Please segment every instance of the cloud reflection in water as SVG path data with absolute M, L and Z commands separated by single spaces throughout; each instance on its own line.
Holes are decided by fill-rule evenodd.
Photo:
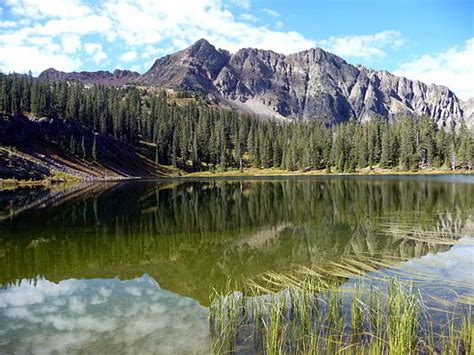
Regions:
M 125 281 L 117 279 L 67 280 L 55 283 L 40 278 L 35 285 L 28 281 L 22 281 L 19 285 L 0 290 L 0 353 L 21 352 L 43 353 L 84 351 L 89 352 L 124 353 L 150 352 L 159 353 L 208 352 L 208 310 L 195 301 L 161 289 L 153 279 L 146 274 L 139 278 Z

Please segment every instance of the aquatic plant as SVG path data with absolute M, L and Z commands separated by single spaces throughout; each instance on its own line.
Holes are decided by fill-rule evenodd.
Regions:
M 336 353 L 369 354 L 459 353 L 468 355 L 474 350 L 471 306 L 462 305 L 456 312 L 448 313 L 446 324 L 437 324 L 433 310 L 425 306 L 422 297 L 411 282 L 405 282 L 395 278 L 385 279 L 383 283 L 369 286 L 367 280 L 361 279 L 350 289 L 339 287 L 340 283 L 335 279 L 329 281 L 322 279 L 315 271 L 307 272 L 302 278 L 300 270 L 300 279 L 293 275 L 265 274 L 260 283 L 249 279 L 245 292 L 214 293 L 211 302 L 211 335 L 212 353 L 217 354 L 247 352 L 270 354 L 332 354 Z

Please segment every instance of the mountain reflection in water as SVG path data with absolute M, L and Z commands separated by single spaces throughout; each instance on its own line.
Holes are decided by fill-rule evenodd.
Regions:
M 447 177 L 299 178 L 275 179 L 142 181 L 123 183 L 102 183 L 0 190 L 0 301 L 0 352 L 69 352 L 74 351 L 120 353 L 152 352 L 159 353 L 208 352 L 209 312 L 207 308 L 210 290 L 225 288 L 228 279 L 254 278 L 267 271 L 286 272 L 298 264 L 323 268 L 328 265 L 374 257 L 396 262 L 396 267 L 378 270 L 383 273 L 412 277 L 428 274 L 421 286 L 434 295 L 460 294 L 471 298 L 473 293 L 472 254 L 474 180 L 470 177 Z M 346 288 L 355 280 L 348 280 Z
M 337 178 L 176 181 L 89 184 L 63 193 L 48 203 L 47 197 L 41 205 L 24 210 L 24 203 L 18 206 L 1 204 L 0 209 L 7 217 L 0 224 L 0 284 L 11 285 L 23 279 L 34 279 L 39 276 L 55 282 L 69 279 L 108 278 L 133 279 L 147 273 L 165 289 L 197 300 L 204 305 L 208 304 L 210 288 L 223 288 L 228 278 L 253 277 L 269 270 L 283 272 L 295 265 L 312 265 L 357 256 L 386 256 L 407 259 L 448 250 L 451 242 L 472 228 L 474 184 L 464 178 L 460 181 L 417 177 L 412 179 L 402 178 Z M 48 191 L 38 193 L 38 189 L 17 190 L 18 200 L 31 202 L 28 194 L 47 195 Z M 429 239 L 423 240 L 423 233 L 434 233 L 446 239 L 446 243 L 434 243 Z M 419 230 L 418 238 L 411 238 L 407 231 Z M 15 200 L 10 191 L 9 200 Z

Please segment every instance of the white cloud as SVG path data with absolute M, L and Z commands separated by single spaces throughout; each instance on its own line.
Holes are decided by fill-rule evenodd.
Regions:
M 450 48 L 445 51 L 433 55 L 427 54 L 405 63 L 401 64 L 394 74 L 412 79 L 416 79 L 428 83 L 433 83 L 447 86 L 463 99 L 474 97 L 474 61 L 474 37 L 465 41 L 463 45 Z
M 93 6 L 84 0 L 5 0 L 10 12 L 17 14 L 15 27 L 0 27 L 0 47 L 13 51 L 19 48 L 19 52 L 0 56 L 0 64 L 4 70 L 22 71 L 26 67 L 36 73 L 52 66 L 62 70 L 77 70 L 82 63 L 94 62 L 98 64 L 110 57 L 116 60 L 115 67 L 122 61 L 145 68 L 158 57 L 185 48 L 200 38 L 206 38 L 217 47 L 227 49 L 233 52 L 244 47 L 255 47 L 287 54 L 311 48 L 317 45 L 343 56 L 368 58 L 385 56 L 387 48 L 399 47 L 403 41 L 400 32 L 386 31 L 364 36 L 333 37 L 318 42 L 295 31 L 284 31 L 281 19 L 271 24 L 265 24 L 250 9 L 252 3 L 248 0 L 184 0 L 162 1 L 140 0 L 104 0 Z M 275 19 L 281 14 L 268 8 L 260 10 Z M 115 43 L 123 44 L 125 53 L 113 53 Z M 39 55 L 39 61 L 32 55 L 20 58 L 17 64 L 14 58 L 27 53 Z M 244 12 L 237 16 L 233 11 Z M 30 59 L 35 58 L 35 64 Z
M 92 60 L 97 64 L 98 64 L 106 59 L 107 59 L 107 55 L 103 50 L 103 48 L 101 44 L 95 43 L 85 43 L 84 48 L 86 53 L 92 56 Z
M 78 296 L 71 296 L 69 300 L 69 310 L 74 313 L 78 313 L 80 314 L 84 313 L 86 309 L 86 305 L 84 301 Z
M 404 43 L 404 39 L 399 31 L 383 31 L 369 35 L 357 35 L 341 37 L 331 37 L 328 39 L 319 41 L 318 45 L 327 50 L 343 57 L 364 58 L 372 58 L 377 57 L 382 58 L 386 56 L 386 48 L 398 48 Z
M 313 41 L 296 32 L 275 31 L 266 26 L 260 26 L 247 22 L 235 17 L 233 13 L 226 7 L 223 1 L 203 0 L 188 1 L 184 0 L 165 1 L 156 3 L 143 0 L 139 0 L 126 2 L 110 0 L 104 3 L 104 10 L 102 14 L 113 21 L 113 31 L 116 37 L 121 39 L 131 46 L 157 45 L 166 40 L 171 42 L 174 50 L 181 49 L 202 37 L 206 38 L 216 46 L 234 51 L 243 47 L 257 47 L 287 53 L 299 51 L 314 46 Z M 247 6 L 239 1 L 240 6 Z
M 34 32 L 45 35 L 55 36 L 66 33 L 72 34 L 83 35 L 94 33 L 105 34 L 111 30 L 111 20 L 107 17 L 96 15 L 91 15 L 80 18 L 48 20 L 44 25 L 35 25 L 33 28 Z
M 121 62 L 122 61 L 126 61 L 126 62 L 130 61 L 134 61 L 138 56 L 136 51 L 132 50 L 122 54 L 120 57 Z
M 64 35 L 62 39 L 62 47 L 64 52 L 67 53 L 73 53 L 77 51 L 80 47 L 81 45 L 81 41 L 79 36 L 77 35 Z
M 55 283 L 40 279 L 36 287 L 24 281 L 19 285 L 0 290 L 0 324 L 2 339 L 21 339 L 21 341 L 11 341 L 8 345 L 12 353 L 73 353 L 86 349 L 92 349 L 97 353 L 109 353 L 116 349 L 119 343 L 121 353 L 135 353 L 137 344 L 147 352 L 164 353 L 208 353 L 208 323 L 209 311 L 196 301 L 159 288 L 155 281 L 145 274 L 140 278 L 123 281 L 117 279 L 87 280 L 66 280 Z
M 61 296 L 70 295 L 79 290 L 82 287 L 73 279 L 67 280 L 58 284 L 50 282 L 44 279 L 38 279 L 35 284 L 25 279 L 21 281 L 19 285 L 2 291 L 0 294 L 0 309 L 9 309 L 15 307 L 32 305 L 44 302 L 47 298 Z
M 141 66 L 137 64 L 132 65 L 129 69 L 129 70 L 137 72 L 141 72 L 142 70 Z M 147 69 L 150 67 L 146 68 Z
M 270 16 L 274 17 L 278 17 L 280 16 L 280 12 L 279 14 L 278 12 L 268 8 L 265 8 L 261 10 L 263 11 L 263 12 Z
M 0 28 L 10 28 L 18 26 L 16 25 L 18 24 L 14 21 L 0 21 Z
M 80 1 L 72 0 L 6 0 L 6 4 L 11 6 L 12 12 L 21 16 L 25 16 L 37 19 L 48 17 L 55 17 L 66 18 L 81 17 L 90 13 L 90 8 L 81 4 Z
M 155 60 L 151 60 L 146 62 L 145 62 L 142 67 L 145 71 L 149 70 L 155 62 Z M 140 70 L 136 70 L 139 71 L 140 73 Z
M 0 68 L 4 73 L 13 72 L 25 73 L 30 70 L 36 74 L 50 67 L 53 67 L 59 70 L 66 71 L 71 71 L 77 69 L 81 63 L 79 59 L 70 57 L 64 54 L 56 53 L 52 53 L 48 50 L 33 46 L 17 45 L 0 45 L 0 53 L 3 53 L 0 57 Z
M 141 53 L 140 57 L 145 59 L 154 58 L 160 54 L 165 53 L 169 53 L 173 51 L 173 48 L 168 48 L 170 49 L 164 48 L 158 48 L 151 45 L 148 45 L 144 47 L 143 51 L 141 51 Z
M 229 0 L 230 3 L 235 6 L 238 7 L 248 10 L 251 6 L 251 1 L 249 0 Z
M 240 15 L 239 18 L 240 19 L 244 21 L 253 22 L 258 22 L 259 19 L 255 16 L 249 13 L 244 13 Z

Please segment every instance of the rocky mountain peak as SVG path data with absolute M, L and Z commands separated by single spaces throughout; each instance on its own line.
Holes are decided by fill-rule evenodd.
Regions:
M 359 65 L 353 66 L 340 57 L 317 47 L 289 55 L 254 48 L 243 48 L 233 54 L 217 48 L 205 39 L 200 39 L 189 47 L 156 60 L 150 69 L 142 75 L 127 71 L 66 73 L 48 69 L 40 75 L 55 80 L 81 80 L 92 83 L 105 83 L 111 85 L 121 85 L 125 83 L 133 83 L 200 92 L 217 98 L 221 104 L 260 115 L 289 119 L 316 120 L 330 124 L 352 119 L 363 121 L 378 116 L 393 120 L 401 116 L 429 116 L 441 126 L 457 124 L 467 116 L 472 117 L 472 103 L 462 103 L 449 88 L 437 85 L 428 85 L 418 81 L 396 76 L 386 71 L 377 71 Z

